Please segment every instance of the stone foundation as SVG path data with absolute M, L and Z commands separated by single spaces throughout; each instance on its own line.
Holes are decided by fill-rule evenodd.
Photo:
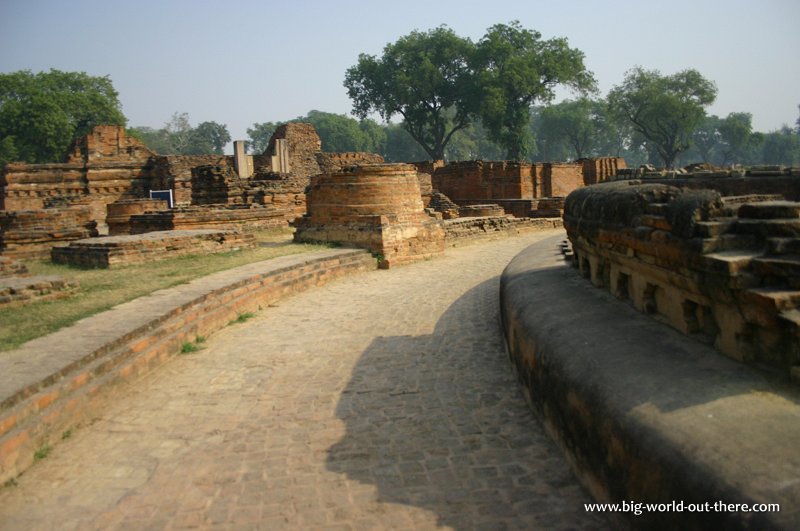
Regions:
M 182 207 L 160 211 L 131 215 L 129 219 L 130 234 L 139 234 L 155 231 L 206 229 L 233 230 L 254 230 L 279 227 L 285 227 L 291 211 L 289 208 L 265 207 L 258 205 L 211 205 L 200 207 L 196 206 Z
M 376 164 L 355 167 L 348 171 L 313 177 L 307 196 L 308 214 L 296 221 L 295 241 L 304 242 L 315 241 L 345 243 L 368 249 L 379 257 L 380 267 L 385 268 L 441 254 L 444 249 L 444 231 L 440 220 L 424 213 L 417 172 L 414 166 L 405 164 Z
M 13 259 L 47 259 L 50 255 L 50 249 L 55 245 L 76 240 L 97 236 L 96 223 L 93 219 L 92 207 L 87 206 L 74 206 L 36 210 L 24 210 L 0 212 L 0 254 Z
M 596 286 L 608 289 L 620 299 L 627 300 L 639 310 L 669 324 L 682 332 L 714 345 L 718 350 L 733 358 L 772 367 L 787 375 L 800 369 L 800 203 L 785 201 L 763 201 L 770 196 L 722 196 L 713 190 L 686 190 L 662 184 L 611 183 L 575 191 L 567 198 L 564 221 L 574 252 L 573 261 L 583 275 Z
M 130 220 L 131 216 L 145 213 L 151 211 L 162 211 L 168 209 L 167 201 L 155 199 L 134 199 L 132 200 L 123 200 L 108 204 L 106 220 L 108 227 L 108 231 L 110 236 L 130 234 Z
M 178 231 L 163 231 L 137 235 L 111 236 L 75 241 L 64 247 L 53 247 L 51 255 L 54 263 L 87 268 L 109 268 L 164 259 L 193 254 L 203 254 L 233 251 L 255 247 L 256 243 L 255 235 L 235 231 L 215 230 L 182 230 Z
M 505 210 L 500 206 L 496 204 L 479 204 L 473 205 L 463 206 L 459 208 L 459 217 L 465 218 L 468 217 L 501 217 L 505 215 Z
M 28 268 L 22 263 L 4 256 L 0 256 L 0 278 L 14 276 L 24 276 L 28 275 Z
M 512 236 L 534 231 L 558 228 L 562 227 L 562 222 L 560 218 L 541 219 L 517 218 L 507 215 L 502 215 L 498 217 L 478 217 L 444 220 L 445 236 L 445 242 L 447 246 L 458 246 L 470 243 Z
M 78 287 L 77 283 L 67 281 L 59 276 L 27 276 L 23 277 L 0 277 L 0 307 L 18 306 L 41 300 L 51 300 L 68 296 L 75 292 Z

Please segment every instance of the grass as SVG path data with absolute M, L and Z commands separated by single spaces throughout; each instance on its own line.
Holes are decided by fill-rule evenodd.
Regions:
M 238 314 L 236 319 L 233 320 L 229 322 L 229 325 L 239 323 L 243 323 L 247 321 L 249 319 L 255 317 L 255 313 L 251 312 L 243 312 L 245 313 Z
M 49 444 L 45 444 L 35 452 L 34 457 L 34 461 L 38 461 L 43 459 L 47 457 L 51 452 L 52 448 Z
M 195 342 L 186 342 L 182 344 L 180 352 L 182 354 L 187 354 L 199 351 L 203 348 Z
M 31 275 L 56 275 L 79 282 L 80 288 L 68 297 L 56 300 L 35 302 L 21 307 L 0 309 L 0 351 L 12 350 L 27 341 L 53 332 L 84 318 L 161 289 L 185 283 L 191 280 L 217 272 L 250 263 L 288 255 L 325 249 L 325 245 L 297 244 L 291 243 L 291 232 L 287 229 L 259 231 L 255 233 L 260 245 L 253 249 L 216 254 L 188 256 L 113 269 L 81 269 L 44 262 L 26 262 Z

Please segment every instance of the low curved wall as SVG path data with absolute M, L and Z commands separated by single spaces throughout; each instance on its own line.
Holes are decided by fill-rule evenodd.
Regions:
M 640 529 L 795 529 L 799 526 L 800 460 L 795 448 L 800 436 L 800 408 L 795 392 L 782 388 L 745 365 L 725 357 L 713 349 L 647 317 L 576 274 L 564 261 L 558 250 L 559 237 L 534 244 L 512 260 L 502 275 L 500 296 L 503 325 L 510 356 L 529 403 L 566 454 L 580 478 L 599 502 L 646 504 L 684 503 L 684 511 L 648 512 L 643 504 L 639 516 L 632 511 L 609 514 Z M 714 503 L 780 504 L 780 512 L 715 511 Z M 703 504 L 704 512 L 689 512 L 689 504 Z
M 14 351 L 0 354 L 0 484 L 18 475 L 34 462 L 36 453 L 61 441 L 63 433 L 95 417 L 121 384 L 149 371 L 180 351 L 183 344 L 217 331 L 245 312 L 255 311 L 284 296 L 313 287 L 343 276 L 377 268 L 375 259 L 365 250 L 335 249 L 307 255 L 294 255 L 248 265 L 218 273 L 117 306 L 111 310 L 82 320 L 70 327 L 31 341 Z

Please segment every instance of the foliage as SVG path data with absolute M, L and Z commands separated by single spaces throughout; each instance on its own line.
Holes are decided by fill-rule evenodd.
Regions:
M 403 116 L 402 125 L 433 160 L 443 159 L 446 147 L 456 132 L 468 126 L 471 120 L 468 95 L 470 71 L 467 64 L 475 46 L 470 41 L 458 36 L 449 28 L 441 26 L 427 32 L 415 31 L 384 47 L 382 58 L 361 54 L 357 64 L 347 70 L 344 84 L 354 105 L 353 114 L 363 119 L 375 111 L 387 122 L 395 115 Z
M 310 123 L 314 126 L 321 139 L 323 151 L 332 152 L 350 152 L 355 151 L 378 152 L 382 149 L 385 139 L 385 132 L 374 120 L 366 119 L 359 121 L 345 115 L 329 113 L 316 110 L 312 110 L 305 116 L 291 121 Z
M 726 165 L 730 163 L 741 163 L 745 159 L 747 147 L 753 142 L 752 119 L 751 113 L 739 113 L 731 113 L 723 120 L 719 124 L 719 131 L 722 147 L 723 158 L 722 165 Z
M 151 149 L 157 153 L 164 155 L 224 154 L 224 147 L 232 140 L 226 126 L 215 122 L 202 122 L 195 129 L 191 126 L 188 113 L 179 113 L 175 112 L 163 128 L 156 130 L 149 127 L 139 127 L 131 128 L 131 133 L 142 141 Z
M 778 131 L 774 131 L 763 135 L 763 158 L 762 162 L 766 164 L 780 164 L 790 166 L 800 166 L 800 136 L 787 126 L 785 126 Z
M 624 82 L 610 90 L 608 98 L 610 107 L 614 113 L 630 122 L 634 130 L 646 140 L 648 148 L 658 153 L 666 167 L 672 167 L 678 155 L 688 149 L 692 143 L 692 135 L 705 116 L 704 108 L 715 101 L 717 90 L 713 82 L 707 80 L 696 70 L 688 69 L 669 76 L 662 76 L 657 70 L 650 71 L 637 67 L 627 73 Z
M 475 73 L 470 93 L 477 113 L 481 118 L 491 140 L 506 149 L 508 159 L 524 159 L 531 147 L 532 140 L 529 127 L 531 106 L 537 101 L 548 102 L 554 98 L 554 88 L 558 85 L 564 85 L 582 92 L 594 90 L 595 82 L 591 73 L 586 70 L 583 61 L 584 54 L 580 51 L 569 47 L 566 38 L 542 40 L 540 33 L 522 28 L 518 22 L 514 21 L 508 25 L 500 24 L 491 27 L 477 45 L 471 65 Z
M 255 154 L 261 154 L 265 152 L 268 146 L 271 137 L 279 126 L 282 125 L 282 122 L 265 122 L 263 123 L 254 123 L 252 128 L 248 128 L 247 132 L 249 139 L 246 143 L 246 146 L 249 152 Z
M 575 158 L 581 158 L 589 154 L 598 136 L 597 118 L 592 100 L 581 98 L 573 101 L 567 100 L 558 104 L 545 107 L 541 114 L 541 136 L 552 144 L 564 142 L 572 148 Z
M 125 125 L 126 119 L 122 113 L 118 95 L 109 77 L 90 76 L 84 72 L 65 72 L 52 69 L 48 72 L 40 72 L 35 74 L 28 70 L 0 74 L 0 166 L 15 159 L 31 163 L 55 162 L 62 160 L 70 144 L 73 140 L 89 133 L 94 126 L 104 124 Z
M 703 119 L 692 134 L 693 144 L 702 161 L 712 163 L 720 146 L 722 140 L 720 132 L 720 118 L 715 115 L 710 115 L 703 118 Z

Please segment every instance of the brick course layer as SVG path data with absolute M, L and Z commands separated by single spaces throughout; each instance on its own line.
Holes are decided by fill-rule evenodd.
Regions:
M 48 300 L 65 297 L 74 292 L 78 287 L 77 283 L 67 281 L 59 276 L 35 276 L 13 277 L 0 277 L 0 307 L 6 307 L 27 304 L 35 301 Z
M 148 232 L 144 234 L 102 237 L 75 241 L 66 246 L 52 248 L 51 259 L 55 263 L 87 268 L 108 268 L 160 260 L 194 254 L 203 254 L 233 251 L 255 247 L 256 239 L 252 233 L 207 229 Z
M 350 274 L 375 269 L 376 261 L 364 250 L 334 249 L 308 255 L 295 255 L 235 268 L 120 305 L 109 311 L 83 320 L 54 334 L 34 340 L 0 358 L 0 483 L 17 476 L 34 462 L 36 450 L 61 442 L 63 431 L 89 421 L 101 412 L 120 384 L 130 381 L 164 362 L 180 351 L 181 345 L 219 330 L 243 313 L 256 311 L 285 296 Z
M 88 206 L 72 206 L 70 207 L 0 212 L 0 254 L 15 259 L 45 259 L 49 257 L 51 248 L 55 245 L 97 235 L 96 223 L 93 219 L 92 208 Z
M 287 226 L 287 218 L 293 209 L 289 207 L 250 205 L 216 205 L 212 206 L 204 206 L 180 207 L 162 211 L 131 215 L 129 222 L 131 234 L 139 234 L 153 231 L 176 230 L 209 229 L 234 229 L 251 230 Z

